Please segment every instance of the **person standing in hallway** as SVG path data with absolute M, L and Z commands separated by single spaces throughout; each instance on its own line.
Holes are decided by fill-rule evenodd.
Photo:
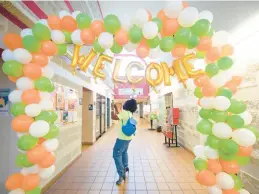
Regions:
M 123 110 L 118 114 L 119 121 L 120 119 L 121 126 L 119 130 L 119 134 L 113 149 L 113 156 L 119 177 L 118 181 L 116 181 L 116 184 L 119 185 L 125 180 L 126 172 L 129 172 L 128 163 L 128 153 L 127 153 L 130 141 L 132 140 L 134 134 L 129 135 L 129 134 L 126 135 L 123 131 L 123 126 L 127 125 L 130 119 L 132 118 L 133 114 L 137 109 L 137 103 L 135 99 L 131 99 L 131 100 L 126 101 L 123 106 Z

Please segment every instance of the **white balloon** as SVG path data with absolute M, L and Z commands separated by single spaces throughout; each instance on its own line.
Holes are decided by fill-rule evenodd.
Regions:
M 243 194 L 249 194 L 251 193 L 244 189 L 242 189 L 238 191 L 240 192 L 238 193 Z
M 151 39 L 155 38 L 158 33 L 158 27 L 156 23 L 152 21 L 145 23 L 143 27 L 143 36 L 147 39 Z
M 216 123 L 213 125 L 212 132 L 216 137 L 223 139 L 228 139 L 232 137 L 232 128 L 228 125 L 227 124 L 222 122 L 217 122 L 219 123 Z
M 211 23 L 213 20 L 213 15 L 210 11 L 206 10 L 205 10 L 199 13 L 199 19 L 205 19 L 209 21 Z
M 219 31 L 215 33 L 212 38 L 212 46 L 216 47 L 220 47 L 226 44 L 228 44 L 228 32 L 224 31 Z
M 27 28 L 25 29 L 23 29 L 20 34 L 23 39 L 24 37 L 29 35 L 33 35 L 32 30 L 33 29 Z
M 127 31 L 129 31 L 129 30 L 132 26 L 131 17 L 127 15 L 123 15 L 123 16 L 119 18 L 120 20 L 122 30 L 123 29 Z
M 39 175 L 41 179 L 45 180 L 49 178 L 54 174 L 55 170 L 55 166 L 53 165 L 48 168 L 44 168 L 40 169 Z
M 205 149 L 205 156 L 209 159 L 218 159 L 219 158 L 218 151 L 214 149 L 209 146 L 206 146 Z
M 225 190 L 229 190 L 233 188 L 234 188 L 234 181 L 232 177 L 228 174 L 224 172 L 221 172 L 216 175 L 216 180 L 217 184 L 221 189 Z
M 71 16 L 71 15 L 68 11 L 64 10 L 63 10 L 59 12 L 59 16 L 61 20 L 64 16 Z
M 214 107 L 214 98 L 212 97 L 202 97 L 200 100 L 200 104 L 202 108 L 207 109 L 213 109 Z
M 233 131 L 232 139 L 239 145 L 245 147 L 253 146 L 256 142 L 256 137 L 253 132 L 247 129 L 243 128 L 239 129 L 237 129 Z
M 148 22 L 149 20 L 149 16 L 148 12 L 144 9 L 141 9 L 137 10 L 137 11 L 134 18 L 133 19 L 133 23 L 137 25 L 138 27 L 142 28 L 144 24 Z
M 7 194 L 25 194 L 25 191 L 21 189 L 16 189 L 11 191 Z
M 129 42 L 125 45 L 124 44 L 124 49 L 129 52 L 130 52 L 134 51 L 137 47 L 139 45 Z
M 253 118 L 251 114 L 247 111 L 244 112 L 238 115 L 242 118 L 243 118 L 243 119 L 245 123 L 245 125 L 247 125 L 251 124 Z
M 40 96 L 41 100 L 50 100 L 51 98 L 51 94 L 47 92 L 40 92 Z
M 232 79 L 232 78 L 229 72 L 227 71 L 223 71 L 225 72 L 221 72 L 211 78 L 210 80 L 213 85 L 219 88 L 219 87 L 223 87 L 226 83 Z
M 42 69 L 42 74 L 43 76 L 48 78 L 51 79 L 52 79 L 54 75 L 54 71 L 52 67 L 49 65 L 48 65 L 43 68 Z
M 30 52 L 23 48 L 18 48 L 13 51 L 14 60 L 15 60 L 23 64 L 27 64 L 28 63 L 32 60 L 32 56 Z
M 223 193 L 222 189 L 217 186 L 210 186 L 212 187 L 208 187 L 208 193 L 211 194 L 222 194 Z
M 179 24 L 183 27 L 190 27 L 195 24 L 198 19 L 199 14 L 198 10 L 194 7 L 188 7 L 186 8 L 181 11 L 179 16 L 178 19 Z
M 23 92 L 22 90 L 14 90 L 9 94 L 8 98 L 11 103 L 17 103 L 22 101 L 21 97 Z
M 34 88 L 34 83 L 30 78 L 26 77 L 22 77 L 18 79 L 17 79 L 16 83 L 16 87 L 21 90 L 26 90 Z
M 81 30 L 78 29 L 72 32 L 74 33 L 71 34 L 71 38 L 74 44 L 79 45 L 83 45 L 84 43 L 81 38 Z
M 58 147 L 59 146 L 59 142 L 55 137 L 54 139 L 46 140 L 43 144 L 43 145 L 46 149 L 46 150 L 50 152 L 54 152 Z
M 106 32 L 102 32 L 98 38 L 98 42 L 102 48 L 106 49 L 110 49 L 113 45 L 114 41 L 113 35 L 110 33 Z
M 74 11 L 72 14 L 72 16 L 76 21 L 76 17 L 82 12 L 78 11 Z
M 162 52 L 159 46 L 158 47 L 151 49 L 150 50 L 149 57 L 153 59 L 159 58 L 162 53 Z
M 2 53 L 2 57 L 3 61 L 7 61 L 14 60 L 14 56 L 13 51 L 9 50 L 10 49 L 5 49 Z
M 221 111 L 225 111 L 230 107 L 231 103 L 229 99 L 227 97 L 223 96 L 216 96 L 214 100 L 214 108 L 217 110 Z
M 38 116 L 41 112 L 41 106 L 38 104 L 30 104 L 26 106 L 25 111 L 26 115 L 31 116 L 29 117 L 34 117 Z
M 51 33 L 51 38 L 53 41 L 54 42 L 57 44 L 61 44 L 65 43 L 65 36 L 63 32 L 59 30 L 52 30 Z
M 205 147 L 202 145 L 198 145 L 194 147 L 193 150 L 194 155 L 199 158 L 206 159 L 207 159 L 205 155 Z
M 44 110 L 52 110 L 53 108 L 53 102 L 50 98 L 50 100 L 41 100 L 40 103 L 39 103 L 43 111 Z
M 46 121 L 40 120 L 36 121 L 34 121 L 31 125 L 29 129 L 29 131 L 30 135 L 34 137 L 39 137 L 37 138 L 45 136 L 49 131 L 50 126 L 49 125 Z
M 183 8 L 183 6 L 182 1 L 172 1 L 166 5 L 164 9 L 164 12 L 167 17 L 172 18 L 177 18 L 181 12 Z
M 27 168 L 23 168 L 21 171 L 22 174 L 26 176 L 26 175 L 33 174 L 38 174 L 40 169 L 39 170 L 39 166 L 38 165 L 34 165 L 32 166 Z

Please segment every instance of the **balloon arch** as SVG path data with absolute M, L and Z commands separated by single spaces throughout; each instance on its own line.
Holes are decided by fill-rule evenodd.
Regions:
M 58 16 L 52 15 L 47 18 L 36 23 L 32 29 L 23 29 L 20 35 L 8 33 L 2 38 L 7 49 L 3 51 L 2 56 L 4 63 L 2 69 L 11 81 L 16 83 L 17 89 L 10 93 L 9 98 L 12 104 L 11 112 L 14 117 L 12 121 L 12 129 L 18 134 L 19 138 L 17 145 L 20 151 L 16 158 L 16 165 L 22 169 L 20 173 L 13 174 L 6 180 L 6 188 L 13 194 L 41 194 L 40 181 L 49 178 L 54 174 L 55 168 L 54 164 L 56 159 L 54 152 L 57 148 L 59 143 L 57 138 L 59 130 L 55 123 L 57 116 L 54 110 L 50 94 L 55 89 L 51 79 L 55 73 L 48 64 L 50 56 L 67 54 L 67 44 L 75 44 L 73 59 L 71 66 L 75 71 L 78 65 L 82 71 L 86 71 L 93 58 L 99 53 L 101 54 L 95 65 L 93 72 L 94 77 L 104 79 L 105 75 L 100 71 L 105 67 L 103 61 L 111 62 L 112 58 L 101 53 L 109 49 L 116 54 L 121 52 L 123 48 L 129 51 L 136 50 L 136 54 L 141 58 L 150 57 L 159 57 L 160 52 L 170 52 L 175 59 L 172 65 L 152 63 L 147 66 L 146 77 L 148 84 L 154 88 L 164 81 L 164 85 L 170 85 L 170 76 L 176 75 L 181 83 L 190 78 L 195 78 L 195 95 L 198 99 L 198 104 L 201 108 L 199 112 L 200 119 L 197 125 L 197 130 L 207 138 L 204 145 L 195 146 L 193 150 L 195 155 L 194 166 L 197 171 L 196 178 L 197 182 L 208 187 L 209 194 L 234 193 L 250 193 L 244 189 L 240 178 L 238 174 L 241 166 L 248 164 L 255 143 L 259 136 L 257 129 L 250 125 L 252 117 L 246 110 L 246 103 L 231 98 L 241 83 L 241 78 L 230 73 L 233 61 L 230 57 L 233 53 L 233 47 L 227 43 L 227 32 L 221 31 L 215 33 L 211 27 L 213 16 L 211 12 L 207 11 L 198 12 L 197 8 L 189 7 L 185 2 L 175 1 L 170 3 L 153 18 L 149 11 L 139 8 L 131 22 L 121 21 L 114 15 L 107 15 L 103 21 L 99 20 L 92 21 L 88 15 L 77 11 L 71 14 L 62 10 Z M 207 64 L 204 72 L 200 70 L 194 71 L 188 60 L 195 58 L 204 58 Z M 87 56 L 80 56 L 80 49 L 82 45 L 94 46 Z M 150 75 L 152 68 L 158 72 L 157 77 L 153 79 Z M 139 81 L 128 76 L 128 81 L 134 84 Z M 113 76 L 114 83 L 122 81 Z

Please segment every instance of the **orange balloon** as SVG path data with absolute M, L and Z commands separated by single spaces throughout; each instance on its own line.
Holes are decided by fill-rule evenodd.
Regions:
M 21 97 L 23 102 L 23 103 L 28 104 L 33 104 L 33 103 L 37 104 L 39 103 L 41 99 L 40 96 L 40 92 L 38 90 L 34 89 L 27 89 L 29 90 L 25 90 L 22 95 Z
M 198 99 L 197 103 L 200 107 L 201 106 L 200 103 L 200 99 Z
M 237 174 L 240 170 L 240 168 L 237 162 L 235 161 L 228 161 L 220 160 L 220 163 L 224 172 L 231 174 Z
M 206 37 L 202 37 L 201 36 L 200 41 L 197 47 L 196 46 L 197 50 L 202 51 L 207 51 L 211 48 L 212 44 L 212 41 L 210 37 L 208 37 L 204 36 Z
M 123 29 L 121 29 L 115 33 L 115 41 L 121 46 L 122 46 L 128 43 L 129 38 L 128 37 L 128 33 Z
M 221 54 L 222 58 L 224 56 L 229 56 L 233 55 L 234 50 L 232 46 L 229 44 L 227 44 L 223 46 L 221 50 Z
M 40 176 L 37 174 L 30 174 L 26 176 L 24 176 L 24 177 L 21 188 L 26 191 L 29 191 L 35 189 L 38 185 L 39 187 L 40 181 Z
M 220 58 L 220 53 L 218 48 L 216 47 L 211 47 L 207 52 L 206 54 L 206 58 L 211 61 L 215 61 Z
M 183 1 L 182 4 L 184 8 L 188 7 L 189 6 L 188 3 Z
M 14 174 L 11 174 L 13 175 L 9 176 L 5 184 L 6 189 L 10 191 L 13 190 L 20 188 L 21 188 L 23 182 L 24 176 L 22 174 L 18 173 Z
M 50 16 L 49 15 L 47 21 L 49 26 L 52 30 L 61 30 L 61 21 L 59 17 L 54 15 Z
M 57 48 L 56 44 L 51 41 L 44 41 L 43 43 L 42 41 L 41 50 L 42 52 L 48 56 L 52 56 L 56 54 L 58 52 L 58 48 Z
M 46 154 L 46 156 L 37 164 L 42 168 L 48 168 L 54 164 L 56 160 L 56 159 L 55 155 L 49 152 Z
M 136 53 L 140 58 L 144 58 L 148 56 L 149 54 L 149 49 L 146 45 L 145 47 L 145 44 L 140 44 L 136 49 Z
M 3 42 L 6 47 L 11 50 L 14 50 L 18 48 L 23 48 L 22 39 L 23 38 L 19 37 L 21 36 L 13 33 L 7 33 L 9 34 L 5 34 L 3 37 Z
M 230 81 L 231 82 L 229 82 L 224 86 L 231 90 L 234 95 L 237 91 L 237 84 L 234 83 Z
M 16 83 L 17 79 L 19 79 L 19 77 L 9 76 L 8 75 L 8 79 L 13 82 Z
M 233 76 L 232 78 L 232 82 L 238 85 L 240 85 L 242 82 L 242 77 L 238 76 Z
M 148 14 L 149 18 L 149 21 L 153 20 L 152 19 L 152 15 L 150 11 L 148 10 L 146 10 Z
M 202 87 L 210 84 L 210 78 L 206 75 L 202 75 L 204 76 L 201 76 L 197 78 L 194 80 L 194 84 L 198 87 Z
M 48 56 L 43 53 L 32 53 L 32 60 L 31 62 L 38 65 L 42 67 L 44 67 L 48 64 L 49 60 L 48 61 Z
M 179 27 L 179 24 L 177 20 L 176 19 L 166 18 L 165 18 L 163 22 L 163 27 L 162 32 L 163 30 L 163 36 L 171 36 L 176 33 Z
M 172 56 L 176 58 L 180 58 L 180 57 L 184 56 L 186 49 L 186 47 L 182 45 L 176 45 L 171 52 Z
M 210 159 L 209 161 L 208 159 L 208 170 L 209 170 L 214 173 L 216 174 L 222 171 L 222 168 L 218 160 L 214 160 Z
M 38 163 L 46 157 L 48 153 L 46 149 L 45 149 L 43 145 L 39 144 L 41 145 L 38 145 L 32 149 L 28 151 L 27 156 L 28 154 L 28 159 L 31 163 L 36 164 Z
M 198 178 L 198 182 L 202 185 L 207 186 L 212 186 L 216 184 L 216 177 L 211 171 L 207 170 L 202 170 L 204 171 L 199 172 Z
M 164 24 L 164 20 L 167 18 L 163 10 L 164 9 L 160 10 L 158 14 L 157 15 L 158 18 L 161 19 L 161 20 Z
M 226 190 L 221 190 L 224 192 L 221 194 L 239 194 L 239 193 L 236 189 L 232 188 L 234 189 Z
M 92 22 L 90 28 L 97 38 L 103 31 L 104 33 L 104 30 L 105 32 L 104 25 L 103 21 L 99 20 L 94 20 L 96 21 Z
M 82 30 L 80 35 L 83 42 L 87 45 L 91 45 L 93 44 L 95 40 L 95 36 L 93 32 L 92 33 L 91 29 L 86 29 Z
M 208 84 L 208 85 L 205 86 L 207 87 L 203 87 L 202 90 L 203 96 L 209 97 L 214 96 L 216 96 L 217 92 L 217 88 L 212 84 Z
M 239 146 L 239 150 L 238 155 L 241 156 L 250 156 L 252 154 L 253 148 L 252 146 L 248 147 L 245 147 Z
M 61 20 L 61 27 L 64 31 L 65 30 L 69 32 L 72 32 L 77 29 L 77 24 L 75 20 L 72 16 L 64 16 Z
M 47 140 L 41 137 L 40 139 L 39 137 L 38 144 L 41 144 Z
M 33 80 L 40 78 L 42 75 L 42 71 L 41 67 L 35 64 L 31 63 L 24 65 L 23 71 L 25 76 L 26 76 Z
M 18 116 L 17 116 L 13 119 L 11 124 L 14 131 L 24 133 L 29 131 L 29 128 L 34 121 L 33 118 L 26 115 L 20 115 Z

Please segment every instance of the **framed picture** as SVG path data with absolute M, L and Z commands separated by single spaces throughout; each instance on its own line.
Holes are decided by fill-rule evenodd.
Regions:
M 56 103 L 56 108 L 62 110 L 64 110 L 65 106 L 64 98 L 64 94 L 60 92 L 56 94 L 56 100 L 57 98 Z

